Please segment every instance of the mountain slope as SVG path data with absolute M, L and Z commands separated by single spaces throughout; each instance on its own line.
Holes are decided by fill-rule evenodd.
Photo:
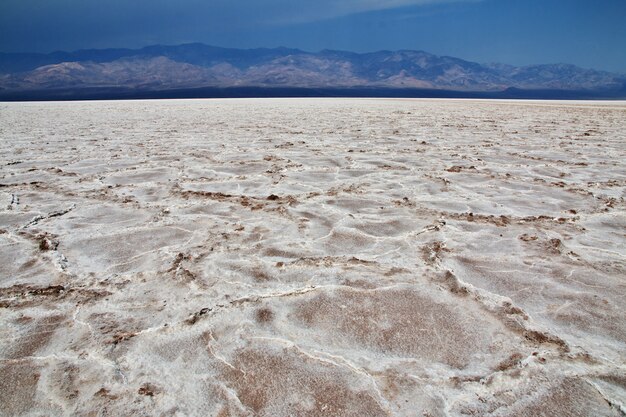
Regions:
M 452 57 L 438 56 L 421 51 L 382 51 L 361 54 L 350 52 L 326 50 L 317 53 L 285 48 L 243 50 L 210 46 L 196 43 L 174 46 L 155 45 L 135 50 L 127 49 L 84 50 L 72 52 L 56 52 L 49 54 L 0 54 L 0 88 L 6 91 L 28 91 L 49 89 L 111 87 L 150 91 L 185 88 L 248 86 L 253 87 L 342 88 L 359 87 L 386 88 L 419 88 L 485 92 L 513 89 L 530 89 L 579 90 L 609 92 L 622 91 L 626 83 L 626 76 L 563 64 L 519 67 L 497 64 L 484 65 Z

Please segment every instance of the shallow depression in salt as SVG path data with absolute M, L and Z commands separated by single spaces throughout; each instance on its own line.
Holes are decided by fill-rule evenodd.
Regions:
M 241 99 L 0 104 L 0 415 L 159 416 L 624 416 L 626 404 L 626 102 L 571 102 L 355 99 Z

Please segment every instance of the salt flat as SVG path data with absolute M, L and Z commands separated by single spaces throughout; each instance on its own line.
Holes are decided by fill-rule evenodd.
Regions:
M 625 416 L 626 406 L 626 102 L 547 102 L 349 99 L 249 99 L 0 104 L 0 415 L 67 416 Z

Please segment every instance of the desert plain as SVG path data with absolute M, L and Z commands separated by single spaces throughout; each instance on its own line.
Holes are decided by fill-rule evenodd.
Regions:
M 0 416 L 17 416 L 616 416 L 626 416 L 626 102 L 595 102 L 350 99 L 231 99 L 94 102 L 0 103 Z

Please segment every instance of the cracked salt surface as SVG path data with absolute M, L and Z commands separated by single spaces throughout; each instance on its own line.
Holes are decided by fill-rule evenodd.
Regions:
M 626 416 L 626 203 L 626 102 L 569 102 L 346 99 L 249 99 L 0 104 L 0 415 L 327 416 Z

